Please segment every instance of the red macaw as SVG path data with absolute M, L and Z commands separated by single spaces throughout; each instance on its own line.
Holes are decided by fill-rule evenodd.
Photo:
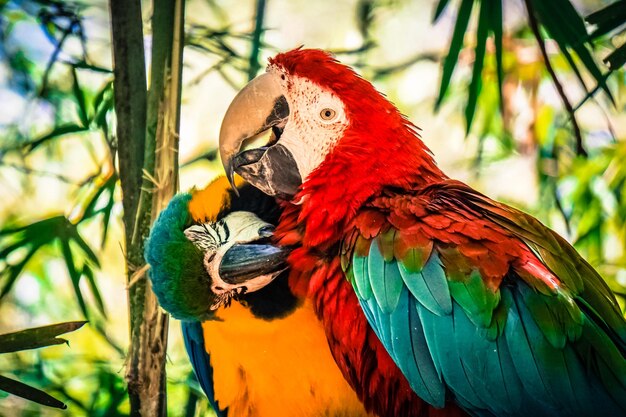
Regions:
M 249 83 L 236 97 L 225 115 L 220 136 L 220 153 L 229 179 L 236 172 L 254 186 L 280 201 L 283 210 L 273 240 L 290 249 L 288 286 L 296 296 L 311 301 L 337 365 L 368 411 L 380 416 L 424 416 L 436 408 L 459 406 L 472 416 L 626 415 L 626 323 L 614 296 L 597 272 L 562 238 L 529 215 L 487 197 L 442 173 L 419 137 L 417 128 L 367 81 L 323 51 L 298 49 L 272 57 L 266 72 Z M 274 133 L 266 147 L 239 152 L 244 141 L 270 128 Z

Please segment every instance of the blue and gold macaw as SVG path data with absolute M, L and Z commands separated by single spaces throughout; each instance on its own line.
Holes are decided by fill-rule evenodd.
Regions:
M 237 193 L 231 189 L 225 178 L 219 178 L 204 189 L 176 195 L 154 224 L 147 246 L 146 258 L 151 267 L 150 275 L 153 287 L 161 306 L 181 321 L 185 345 L 195 373 L 212 406 L 220 417 L 273 416 L 366 416 L 364 407 L 342 375 L 331 354 L 322 325 L 316 317 L 310 302 L 296 296 L 288 286 L 285 259 L 288 249 L 274 247 L 268 240 L 281 212 L 275 200 L 253 187 L 237 180 Z

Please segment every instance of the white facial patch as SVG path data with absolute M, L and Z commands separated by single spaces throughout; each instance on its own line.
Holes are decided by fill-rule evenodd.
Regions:
M 337 143 L 348 125 L 348 121 L 343 103 L 336 95 L 305 78 L 290 76 L 285 82 L 288 93 L 286 97 L 290 111 L 289 117 L 278 143 L 286 147 L 292 154 L 297 164 L 302 179 L 305 180 L 312 171 L 319 166 Z M 270 71 L 282 72 L 277 68 L 270 68 Z
M 234 295 L 242 292 L 244 286 L 230 284 L 222 280 L 219 273 L 219 268 L 225 253 L 235 244 L 243 244 L 252 242 L 263 237 L 260 232 L 264 227 L 271 225 L 258 218 L 254 213 L 243 211 L 237 211 L 231 213 L 217 222 L 191 226 L 184 231 L 185 236 L 197 247 L 204 252 L 204 265 L 211 279 L 211 290 L 218 296 L 222 295 L 225 297 L 218 297 L 216 304 L 212 305 L 210 309 L 214 310 L 227 301 Z M 252 292 L 264 287 L 276 277 L 281 271 L 275 273 L 259 276 L 245 282 L 245 292 Z

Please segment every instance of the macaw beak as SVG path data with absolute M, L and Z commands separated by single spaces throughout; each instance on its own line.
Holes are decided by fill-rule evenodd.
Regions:
M 252 80 L 236 96 L 230 105 L 223 120 L 219 137 L 220 156 L 228 179 L 235 191 L 234 180 L 235 172 L 251 184 L 268 195 L 285 197 L 294 196 L 302 181 L 295 159 L 289 150 L 280 144 L 280 135 L 288 120 L 290 110 L 283 89 L 280 78 L 277 74 L 265 73 Z M 276 141 L 269 146 L 239 152 L 245 141 L 271 128 Z
M 235 244 L 225 253 L 219 267 L 219 274 L 222 280 L 230 284 L 235 285 L 243 284 L 262 275 L 273 275 L 283 271 L 287 268 L 287 258 L 290 252 L 290 248 L 274 246 L 270 244 L 254 243 L 246 244 Z

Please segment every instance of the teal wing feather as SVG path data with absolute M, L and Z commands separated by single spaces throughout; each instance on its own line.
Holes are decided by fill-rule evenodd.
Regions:
M 413 389 L 431 404 L 443 406 L 445 399 L 445 389 L 431 356 L 428 351 L 421 321 L 419 317 L 415 299 L 404 284 L 402 275 L 397 262 L 385 262 L 378 245 L 375 241 L 370 245 L 367 255 L 355 253 L 350 263 L 350 267 L 347 272 L 366 316 L 373 329 L 402 371 L 406 375 Z M 407 332 L 407 326 L 414 331 Z
M 435 314 L 442 315 L 450 314 L 452 310 L 451 298 L 447 280 L 443 269 L 439 267 L 440 263 L 438 259 L 434 259 L 430 262 L 426 263 L 425 267 L 419 271 L 413 271 L 404 262 L 399 262 L 398 265 L 404 283 L 414 297 L 425 307 Z M 432 256 L 437 257 L 436 252 Z
M 401 276 L 397 263 L 385 262 L 378 244 L 371 244 L 370 251 L 368 257 L 368 273 L 370 286 L 377 304 L 384 314 L 389 314 L 396 310 L 400 297 L 403 286 L 403 282 Z
M 495 288 L 464 252 L 462 245 L 433 239 L 418 239 L 408 243 L 396 242 L 405 235 L 390 226 L 373 238 L 370 233 L 353 240 L 353 247 L 341 249 L 347 258 L 342 262 L 369 323 L 415 392 L 434 407 L 443 407 L 447 401 L 454 401 L 474 416 L 569 415 L 626 415 L 626 364 L 623 331 L 625 325 L 616 303 L 595 271 L 581 260 L 581 264 L 558 267 L 550 266 L 559 261 L 556 249 L 543 246 L 567 244 L 555 235 L 540 240 L 541 230 L 515 230 L 521 226 L 507 226 L 506 230 L 519 244 L 526 244 L 563 284 L 550 289 L 510 265 Z M 580 256 L 573 250 L 561 250 L 561 257 Z M 552 258 L 546 262 L 539 254 L 551 249 Z M 507 218 L 494 219 L 500 229 L 507 225 Z M 561 280 L 561 274 L 579 275 Z

